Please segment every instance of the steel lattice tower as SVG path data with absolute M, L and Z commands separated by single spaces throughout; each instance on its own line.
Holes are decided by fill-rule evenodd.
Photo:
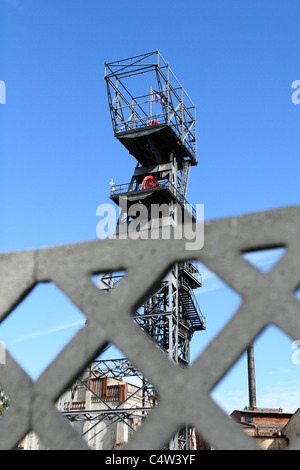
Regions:
M 105 64 L 105 76 L 109 107 L 114 134 L 136 161 L 136 167 L 130 182 L 123 184 L 111 183 L 110 199 L 120 207 L 121 214 L 116 231 L 120 234 L 130 229 L 130 224 L 136 220 L 137 211 L 144 216 L 140 220 L 140 229 L 151 220 L 159 226 L 165 223 L 174 225 L 186 214 L 195 222 L 196 212 L 186 199 L 190 168 L 197 165 L 196 146 L 196 109 L 189 97 L 159 52 L 150 53 Z M 197 262 L 192 260 L 176 264 L 159 286 L 148 298 L 143 305 L 133 316 L 134 320 L 145 333 L 153 339 L 161 350 L 180 366 L 188 367 L 190 362 L 190 342 L 195 331 L 205 330 L 205 321 L 193 291 L 202 285 Z M 95 384 L 107 377 L 141 377 L 142 385 L 138 391 L 140 398 L 135 408 L 130 410 L 131 416 L 145 417 L 156 403 L 157 398 L 155 390 L 126 359 L 122 359 L 106 361 L 98 359 L 80 380 L 80 384 L 91 390 L 97 395 L 99 402 L 103 401 L 103 389 L 96 391 Z M 129 426 L 128 413 L 120 404 L 116 409 L 109 408 L 89 415 L 89 419 L 95 426 L 104 421 L 109 422 L 122 421 Z M 173 439 L 169 444 L 169 449 L 189 449 L 189 429 L 186 425 Z M 118 284 L 119 276 L 112 273 L 105 273 L 100 276 L 97 287 L 108 292 Z M 72 402 L 68 401 L 68 411 L 64 407 L 61 411 L 72 421 L 84 420 L 85 413 L 71 408 Z M 153 214 L 151 209 L 154 205 L 166 208 L 164 213 Z

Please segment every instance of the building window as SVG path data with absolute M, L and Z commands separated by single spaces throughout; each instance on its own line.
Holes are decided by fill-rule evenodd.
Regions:
M 253 416 L 249 415 L 246 415 L 243 417 L 243 421 L 246 423 L 253 423 Z

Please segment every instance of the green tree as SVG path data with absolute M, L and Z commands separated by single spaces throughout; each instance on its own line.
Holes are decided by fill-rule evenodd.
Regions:
M 7 396 L 0 387 L 0 418 L 3 415 L 8 408 L 9 404 L 9 400 Z

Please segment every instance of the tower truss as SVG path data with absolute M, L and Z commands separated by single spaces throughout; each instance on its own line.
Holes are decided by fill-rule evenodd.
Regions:
M 136 167 L 130 182 L 118 184 L 111 183 L 110 199 L 120 207 L 121 215 L 115 231 L 119 234 L 129 231 L 131 224 L 140 214 L 144 215 L 139 221 L 139 230 L 155 221 L 158 226 L 175 225 L 186 216 L 196 222 L 196 212 L 186 198 L 190 168 L 197 165 L 196 144 L 196 108 L 159 51 L 145 54 L 105 64 L 105 75 L 109 108 L 114 135 L 122 144 L 136 161 Z M 133 432 L 139 422 L 147 416 L 159 399 L 151 384 L 125 358 L 106 361 L 99 358 L 74 385 L 68 396 L 60 401 L 61 412 L 73 423 L 81 423 L 81 433 L 87 440 L 96 441 L 106 428 L 116 422 L 123 423 Z M 175 264 L 157 288 L 133 315 L 133 319 L 145 334 L 153 340 L 163 353 L 180 366 L 190 367 L 190 342 L 195 332 L 205 330 L 206 324 L 194 292 L 202 283 L 198 263 L 193 260 Z M 191 445 L 191 429 L 185 425 L 169 443 L 169 449 L 189 449 Z M 99 277 L 98 288 L 109 292 L 117 286 L 120 276 L 105 272 Z M 88 391 L 90 403 L 98 403 L 99 407 L 80 403 L 78 391 L 83 387 Z M 139 384 L 127 394 L 124 377 L 139 379 Z M 153 213 L 153 206 L 164 209 Z

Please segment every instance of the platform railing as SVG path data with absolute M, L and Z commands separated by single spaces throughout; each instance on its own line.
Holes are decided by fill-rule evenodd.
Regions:
M 169 180 L 165 179 L 166 180 L 158 180 L 156 187 L 146 188 L 142 189 L 142 183 L 134 183 L 132 186 L 132 183 L 116 184 L 111 184 L 110 193 L 111 196 L 125 194 L 133 192 L 154 190 L 152 191 L 163 189 L 167 189 L 173 194 L 174 198 L 178 200 L 183 207 L 196 219 L 197 214 L 195 209 L 186 199 L 182 194 Z

